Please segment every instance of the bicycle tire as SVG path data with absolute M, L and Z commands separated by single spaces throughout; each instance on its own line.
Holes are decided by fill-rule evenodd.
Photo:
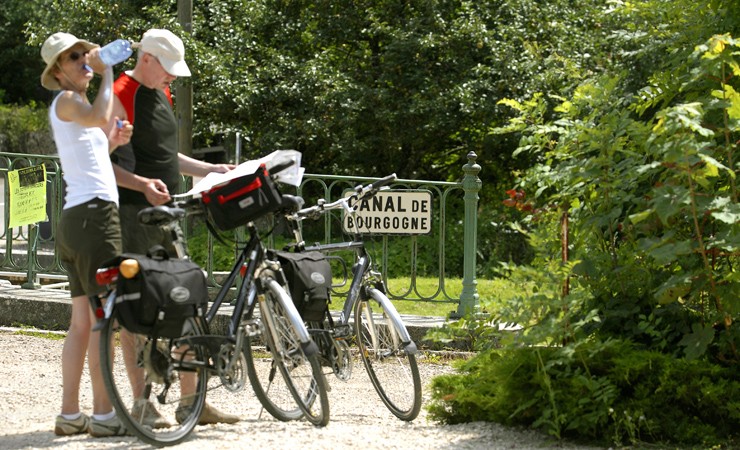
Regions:
M 304 327 L 305 335 L 309 335 L 286 290 L 271 278 L 267 278 L 262 289 L 263 296 L 259 302 L 264 335 L 269 334 L 268 342 L 274 363 L 282 375 L 286 386 L 292 395 L 295 403 L 309 422 L 317 426 L 326 426 L 329 421 L 329 406 L 326 381 L 323 374 L 316 345 L 312 340 L 303 343 L 295 326 Z
M 418 416 L 421 406 L 421 380 L 415 354 L 407 350 L 406 343 L 402 342 L 401 336 L 409 336 L 397 313 L 390 303 L 386 296 L 376 289 L 370 289 L 373 298 L 356 302 L 354 314 L 356 339 L 363 363 L 374 387 L 386 407 L 398 418 L 405 421 L 412 421 Z M 372 310 L 376 304 L 378 313 Z
M 204 405 L 207 388 L 207 350 L 201 345 L 179 346 L 183 339 L 152 339 L 148 336 L 125 331 L 119 332 L 114 308 L 113 315 L 103 326 L 100 331 L 101 346 L 100 346 L 102 377 L 113 407 L 128 433 L 151 445 L 160 447 L 178 444 L 187 438 L 197 424 Z M 195 318 L 186 320 L 184 328 L 186 337 L 204 335 L 204 326 Z M 182 393 L 181 374 L 192 383 L 192 393 L 185 398 Z M 152 406 L 164 422 L 152 424 Z M 126 342 L 132 352 L 124 351 L 121 346 Z M 181 408 L 182 400 L 187 405 Z
M 273 346 L 271 342 L 271 334 L 263 328 L 260 338 L 246 337 L 245 344 L 245 351 L 247 370 L 250 383 L 256 396 L 264 409 L 272 416 L 281 421 L 289 421 L 301 419 L 304 413 L 297 405 L 292 393 L 288 387 L 282 374 L 278 369 L 276 361 L 270 350 Z

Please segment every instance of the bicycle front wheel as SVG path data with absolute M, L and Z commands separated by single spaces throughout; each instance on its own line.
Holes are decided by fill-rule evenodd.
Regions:
M 386 406 L 394 415 L 403 420 L 410 421 L 418 416 L 421 405 L 421 382 L 415 354 L 407 349 L 410 343 L 413 348 L 413 343 L 407 338 L 408 334 L 397 313 L 385 295 L 372 288 L 371 294 L 374 298 L 357 302 L 354 313 L 356 337 L 363 363 L 375 389 Z
M 304 327 L 305 335 L 309 336 L 287 292 L 273 279 L 267 279 L 264 284 L 264 290 L 259 299 L 264 341 L 272 355 L 271 369 L 274 377 L 275 366 L 281 374 L 285 387 L 292 395 L 294 402 L 307 420 L 316 426 L 325 426 L 329 421 L 329 407 L 326 382 L 320 365 L 317 347 L 310 338 L 307 342 L 303 342 L 296 326 Z M 271 402 L 273 406 L 279 401 L 284 402 L 284 390 L 270 391 L 263 390 L 266 402 L 261 400 L 266 410 Z M 295 418 L 295 410 L 291 411 L 287 408 L 281 408 L 281 412 L 291 419 Z M 256 395 L 260 397 L 261 385 L 254 386 Z M 279 417 L 271 411 L 275 417 Z
M 146 335 L 133 333 L 118 327 L 114 309 L 113 317 L 100 329 L 102 378 L 117 415 L 129 433 L 154 446 L 174 445 L 184 440 L 197 424 L 205 401 L 207 382 L 207 353 L 205 347 L 198 344 L 190 345 L 184 344 L 186 339 L 203 335 L 203 328 L 197 319 L 187 319 L 183 330 L 185 335 L 182 339 L 154 338 Z
M 297 420 L 303 417 L 303 412 L 298 406 L 282 374 L 278 368 L 277 361 L 272 355 L 271 349 L 276 348 L 272 341 L 270 332 L 264 329 L 263 325 L 261 334 L 258 338 L 252 337 L 246 337 L 246 349 L 245 353 L 249 380 L 255 394 L 265 410 L 276 419 L 283 421 Z

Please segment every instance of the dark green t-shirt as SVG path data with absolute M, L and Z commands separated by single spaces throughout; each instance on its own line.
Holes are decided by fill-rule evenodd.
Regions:
M 112 155 L 113 162 L 130 171 L 143 177 L 161 179 L 167 186 L 170 194 L 178 194 L 180 183 L 177 140 L 178 136 L 177 123 L 173 110 L 169 90 L 149 89 L 124 72 L 114 83 L 114 91 L 126 110 L 129 122 L 133 125 L 134 129 L 130 143 L 117 149 Z M 125 188 L 119 186 L 120 204 L 134 204 L 149 205 L 143 193 Z

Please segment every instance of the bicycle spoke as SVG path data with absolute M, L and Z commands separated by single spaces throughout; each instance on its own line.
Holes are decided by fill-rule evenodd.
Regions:
M 144 335 L 131 333 L 125 330 L 118 331 L 111 319 L 101 331 L 101 362 L 103 379 L 117 415 L 129 432 L 147 443 L 158 446 L 176 444 L 185 439 L 197 423 L 206 394 L 205 355 L 201 347 L 177 345 L 177 340 L 167 339 L 154 340 Z M 201 332 L 197 326 L 191 326 L 188 335 L 193 336 Z
M 421 401 L 420 377 L 415 355 L 408 353 L 404 347 L 395 323 L 382 311 L 378 314 L 373 314 L 372 302 L 358 302 L 355 312 L 356 332 L 362 360 L 373 384 L 380 397 L 392 413 L 403 420 L 413 420 L 419 413 Z

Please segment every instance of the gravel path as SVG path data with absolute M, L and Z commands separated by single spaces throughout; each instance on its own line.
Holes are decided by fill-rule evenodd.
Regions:
M 524 449 L 551 448 L 587 450 L 597 448 L 552 442 L 547 436 L 528 431 L 520 431 L 489 423 L 475 423 L 455 425 L 441 425 L 428 419 L 424 406 L 417 420 L 407 423 L 396 419 L 380 402 L 360 364 L 355 367 L 350 382 L 342 382 L 333 377 L 329 379 L 332 389 L 330 393 L 331 421 L 326 428 L 316 428 L 304 421 L 284 423 L 275 420 L 265 413 L 259 418 L 259 401 L 249 392 L 234 394 L 243 421 L 232 425 L 198 426 L 188 440 L 171 449 L 235 449 L 254 448 L 266 450 L 279 449 L 427 449 Z M 95 438 L 85 435 L 58 437 L 53 434 L 53 421 L 61 403 L 61 375 L 60 360 L 63 341 L 41 337 L 20 335 L 6 329 L 0 332 L 0 448 L 6 450 L 48 448 L 81 449 L 128 449 L 150 448 L 133 437 Z M 453 370 L 446 364 L 424 363 L 420 364 L 422 379 L 428 381 L 435 376 Z M 92 406 L 89 379 L 85 373 L 81 394 L 81 409 L 89 414 Z M 425 386 L 424 397 L 425 405 L 430 396 Z

